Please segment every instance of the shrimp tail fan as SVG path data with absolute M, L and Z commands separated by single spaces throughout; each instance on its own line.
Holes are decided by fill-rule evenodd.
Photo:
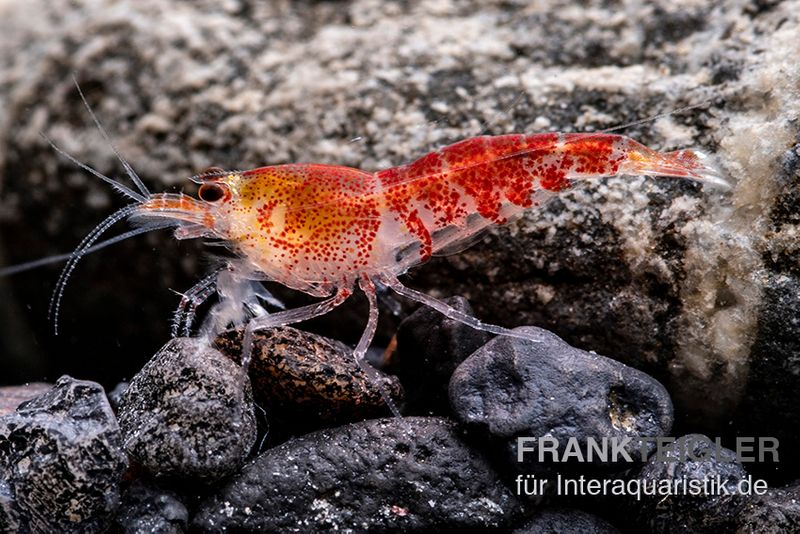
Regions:
M 684 149 L 660 154 L 658 158 L 648 159 L 637 162 L 636 169 L 639 173 L 654 176 L 669 176 L 686 178 L 721 188 L 727 190 L 731 188 L 730 182 L 725 178 L 717 165 L 709 154 L 698 150 Z

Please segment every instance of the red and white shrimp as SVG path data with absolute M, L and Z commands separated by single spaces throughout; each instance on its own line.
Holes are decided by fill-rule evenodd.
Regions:
M 468 239 L 488 225 L 501 224 L 526 210 L 535 208 L 579 181 L 622 174 L 679 177 L 720 184 L 718 172 L 704 163 L 702 153 L 687 150 L 667 153 L 658 153 L 624 136 L 611 134 L 550 134 L 485 136 L 464 140 L 431 153 L 407 165 L 374 172 L 345 167 L 314 164 L 294 164 L 263 167 L 243 172 L 218 171 L 192 178 L 201 184 L 197 199 L 177 194 L 151 195 L 128 216 L 148 222 L 179 221 L 178 238 L 207 236 L 225 240 L 241 257 L 228 267 L 245 278 L 271 280 L 326 300 L 311 306 L 259 316 L 248 323 L 245 338 L 245 362 L 254 330 L 299 322 L 328 312 L 346 300 L 357 285 L 366 293 L 371 307 L 368 326 L 356 348 L 355 357 L 362 359 L 374 333 L 377 314 L 375 283 L 384 284 L 404 296 L 428 305 L 465 324 L 499 334 L 518 335 L 504 328 L 483 324 L 428 296 L 403 286 L 397 277 L 446 248 Z
M 238 256 L 186 292 L 174 324 L 188 334 L 196 307 L 216 291 L 221 298 L 200 331 L 210 336 L 253 315 L 244 332 L 243 365 L 248 366 L 254 331 L 296 323 L 328 313 L 346 300 L 357 286 L 367 295 L 370 310 L 367 325 L 353 354 L 367 372 L 363 359 L 376 330 L 378 314 L 376 285 L 387 286 L 399 294 L 432 307 L 457 321 L 497 334 L 528 338 L 503 327 L 485 324 L 432 297 L 404 286 L 397 278 L 417 264 L 474 236 L 488 226 L 502 224 L 526 210 L 536 209 L 562 191 L 594 178 L 622 175 L 668 176 L 724 185 L 724 181 L 701 152 L 686 150 L 658 153 L 625 136 L 607 133 L 569 134 L 549 133 L 474 137 L 440 149 L 406 165 L 373 172 L 346 167 L 316 164 L 286 164 L 232 172 L 216 169 L 191 178 L 200 185 L 197 199 L 183 194 L 151 194 L 125 160 L 120 158 L 137 191 L 76 162 L 136 201 L 103 221 L 79 246 L 62 272 L 51 308 L 57 316 L 63 286 L 81 256 L 120 237 L 95 245 L 101 234 L 124 217 L 142 225 L 124 236 L 175 225 L 177 239 L 205 237 L 223 240 Z M 258 302 L 272 299 L 260 284 L 270 280 L 325 300 L 295 309 L 266 313 Z

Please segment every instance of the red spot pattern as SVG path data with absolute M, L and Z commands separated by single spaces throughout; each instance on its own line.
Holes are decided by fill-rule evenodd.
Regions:
M 263 254 L 272 267 L 276 266 L 287 275 L 314 282 L 338 281 L 346 275 L 369 267 L 374 243 L 380 224 L 380 213 L 374 192 L 375 176 L 349 167 L 313 165 L 286 165 L 260 168 L 242 173 L 239 205 L 232 209 L 245 219 L 249 212 L 255 216 L 255 231 L 239 235 L 237 241 L 252 252 L 248 256 Z
M 383 224 L 391 220 L 419 243 L 419 259 L 424 261 L 437 251 L 431 235 L 450 226 L 467 230 L 469 216 L 475 213 L 494 223 L 504 223 L 503 209 L 509 206 L 521 209 L 533 207 L 536 190 L 561 191 L 568 188 L 572 179 L 617 173 L 628 152 L 627 138 L 608 134 L 553 134 L 484 136 L 465 140 L 443 148 L 406 165 L 371 174 L 351 168 L 311 164 L 285 165 L 261 168 L 242 173 L 238 189 L 239 201 L 231 209 L 245 221 L 250 216 L 254 225 L 234 238 L 251 259 L 265 271 L 291 286 L 290 278 L 319 282 L 354 281 L 359 273 L 392 270 L 393 256 L 379 253 L 404 241 L 392 235 L 390 244 L 376 242 Z
M 464 227 L 473 210 L 485 218 L 501 225 L 505 220 L 500 210 L 508 203 L 525 208 L 532 206 L 532 196 L 536 188 L 536 175 L 532 165 L 538 156 L 554 153 L 558 137 L 555 133 L 529 136 L 511 135 L 492 137 L 484 136 L 464 140 L 427 155 L 410 164 L 377 173 L 389 206 L 410 231 L 419 236 L 423 246 L 422 259 L 426 259 L 430 235 L 436 231 L 452 225 Z M 427 228 L 419 228 L 420 218 L 429 221 Z

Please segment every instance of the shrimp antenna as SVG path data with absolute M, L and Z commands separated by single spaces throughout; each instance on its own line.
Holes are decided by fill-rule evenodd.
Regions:
M 79 260 L 88 253 L 87 252 L 98 239 L 105 232 L 118 221 L 134 213 L 134 211 L 140 207 L 134 204 L 121 208 L 109 216 L 94 228 L 81 242 L 71 256 L 60 275 L 50 301 L 48 313 L 48 317 L 52 319 L 54 324 L 54 333 L 58 336 L 58 321 L 61 302 L 66 285 Z M 159 226 L 148 226 L 148 228 L 156 228 Z M 164 222 L 164 227 L 169 226 Z
M 597 132 L 599 134 L 609 133 L 621 130 L 630 127 L 652 122 L 656 120 L 683 112 L 699 108 L 704 106 L 713 100 L 713 98 L 709 98 L 698 103 L 674 109 L 642 119 L 604 129 Z
M 77 80 L 75 73 L 73 73 L 72 78 L 81 99 L 89 114 L 105 140 L 107 141 L 115 155 L 122 164 L 126 172 L 138 189 L 145 197 L 150 195 L 150 191 L 146 187 L 141 179 L 124 157 L 120 153 L 117 148 L 100 122 L 87 100 Z
M 77 166 L 97 177 L 109 184 L 117 191 L 130 198 L 138 202 L 143 202 L 147 199 L 141 194 L 132 190 L 123 184 L 108 177 L 91 167 L 81 162 L 61 148 L 46 135 L 43 133 L 39 133 L 42 137 L 56 152 L 64 157 Z
M 68 260 L 73 257 L 74 252 L 70 253 L 57 254 L 45 257 L 11 266 L 0 268 L 0 278 L 31 270 L 43 266 L 61 262 Z M 167 228 L 174 225 L 174 223 L 161 223 L 156 225 L 137 228 L 103 241 L 90 247 L 83 252 L 83 256 L 96 252 L 114 244 L 138 235 L 163 228 Z

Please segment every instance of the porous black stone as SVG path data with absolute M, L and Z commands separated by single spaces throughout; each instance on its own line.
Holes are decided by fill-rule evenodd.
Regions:
M 281 532 L 355 531 L 434 531 L 438 529 L 482 529 L 507 527 L 518 510 L 518 502 L 482 457 L 465 443 L 455 425 L 442 418 L 411 417 L 372 420 L 314 433 L 294 439 L 264 453 L 249 464 L 218 493 L 200 506 L 193 522 L 195 529 L 206 532 L 236 530 Z
M 167 534 L 178 534 L 186 532 L 189 514 L 186 507 L 178 495 L 173 492 L 140 481 L 136 481 L 129 487 L 123 493 L 120 507 L 114 523 L 113 531 L 126 534 L 150 533 Z
M 780 534 L 790 532 L 800 532 L 800 486 L 794 484 L 787 487 L 770 489 L 763 495 L 751 497 L 742 507 L 737 518 L 737 532 L 742 533 L 758 532 L 760 534 Z
M 705 481 L 710 485 L 695 495 L 680 489 L 672 491 L 670 495 L 658 494 L 644 494 L 638 502 L 629 497 L 633 520 L 641 528 L 654 533 L 693 532 L 724 532 L 733 531 L 738 513 L 746 498 L 739 494 L 738 483 L 747 478 L 747 473 L 733 451 L 723 448 L 718 448 L 704 435 L 692 434 L 680 438 L 661 450 L 663 460 L 653 455 L 635 476 L 644 484 L 655 484 L 665 480 L 682 485 L 684 481 Z M 711 484 L 718 480 L 730 494 L 712 488 Z
M 592 514 L 580 510 L 559 508 L 541 510 L 536 512 L 521 526 L 514 530 L 512 534 L 618 534 L 619 530 L 604 520 Z
M 256 423 L 249 379 L 242 368 L 200 339 L 176 338 L 167 343 L 133 379 L 120 400 L 119 419 L 124 438 L 125 449 L 132 458 L 156 477 L 185 481 L 213 482 L 236 471 L 254 444 L 256 437 Z
M 406 392 L 406 413 L 429 414 L 448 414 L 450 410 L 447 391 L 450 377 L 457 366 L 473 352 L 489 341 L 490 335 L 486 332 L 474 329 L 447 317 L 428 307 L 422 306 L 400 324 L 397 331 L 397 356 L 393 369 L 401 381 Z M 459 296 L 444 299 L 450 305 L 456 309 L 471 315 L 473 312 L 467 300 Z
M 787 452 L 800 447 L 800 388 L 797 383 L 800 372 L 800 361 L 797 356 L 800 352 L 800 278 L 786 274 L 774 274 L 766 277 L 766 287 L 763 294 L 756 336 L 751 351 L 753 355 L 750 363 L 748 383 L 743 400 L 734 418 L 736 428 L 745 436 L 772 436 L 779 440 L 782 454 L 777 463 L 753 464 L 755 469 L 787 482 L 796 477 L 800 458 Z
M 659 382 L 645 374 L 614 360 L 572 347 L 549 331 L 525 326 L 514 331 L 537 336 L 541 341 L 536 342 L 504 336 L 497 337 L 478 350 L 460 365 L 453 375 L 450 384 L 450 398 L 455 415 L 460 421 L 478 428 L 504 444 L 508 460 L 513 465 L 517 463 L 517 436 L 540 438 L 546 436 L 557 438 L 561 451 L 569 438 L 577 439 L 610 437 L 629 438 L 662 436 L 671 430 L 673 411 L 669 395 Z M 624 448 L 633 460 L 642 456 L 638 442 L 634 440 Z M 536 465 L 536 455 L 528 455 L 526 464 Z M 652 450 L 654 444 L 646 444 L 646 450 Z
M 128 464 L 122 448 L 119 428 L 103 389 L 99 384 L 62 376 L 50 390 L 20 405 L 15 412 L 0 418 L 0 532 L 98 532 L 106 528 L 119 504 L 119 482 Z
M 340 424 L 388 414 L 390 413 L 375 380 L 364 372 L 353 356 L 353 349 L 340 342 L 319 335 L 289 327 L 255 331 L 253 337 L 252 358 L 249 369 L 255 399 L 266 411 L 279 430 L 300 434 L 336 423 Z M 214 342 L 216 348 L 233 360 L 239 362 L 244 327 L 223 332 Z M 380 377 L 383 388 L 396 404 L 402 405 L 403 390 L 397 378 L 376 370 L 374 376 Z

